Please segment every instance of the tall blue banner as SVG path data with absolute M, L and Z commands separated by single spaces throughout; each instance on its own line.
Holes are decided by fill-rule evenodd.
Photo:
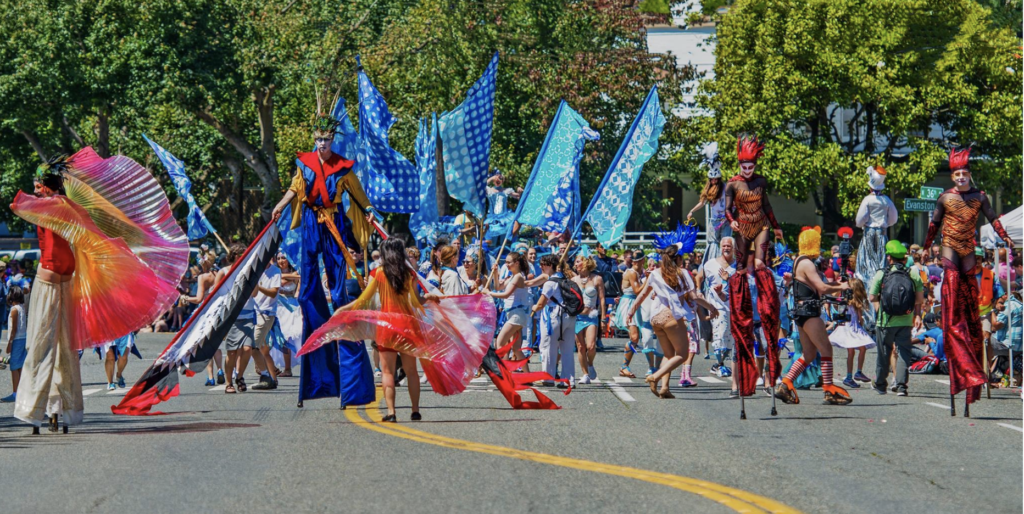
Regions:
M 577 234 L 581 228 L 583 220 L 591 224 L 596 239 L 605 247 L 613 245 L 622 239 L 631 213 L 634 189 L 642 171 L 643 166 L 657 151 L 659 138 L 666 120 L 661 111 L 656 85 L 650 91 L 637 116 L 634 120 L 585 214 L 575 230 Z
M 463 203 L 464 209 L 479 217 L 484 217 L 486 209 L 486 181 L 489 171 L 489 160 L 494 117 L 494 103 L 498 62 L 498 52 L 494 56 L 480 79 L 470 89 L 464 102 L 452 111 L 443 114 L 438 121 L 442 147 L 446 185 L 450 195 Z

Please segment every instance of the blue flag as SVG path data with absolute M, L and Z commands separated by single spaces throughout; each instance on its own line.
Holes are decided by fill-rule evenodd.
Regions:
M 494 114 L 494 104 L 498 56 L 496 52 L 482 76 L 470 89 L 464 102 L 452 111 L 443 114 L 439 119 L 439 130 L 443 147 L 444 174 L 449 194 L 454 198 L 463 202 L 464 209 L 481 218 L 486 214 L 486 180 L 489 170 L 489 161 Z
M 419 181 L 416 167 L 397 151 L 390 147 L 388 139 L 389 130 L 396 120 L 390 113 L 386 102 L 360 67 L 358 72 L 359 110 L 359 132 L 358 173 L 368 198 L 377 210 L 382 212 L 411 213 L 419 209 Z
M 216 233 L 216 231 L 208 221 L 190 192 L 191 183 L 184 170 L 183 162 L 154 142 L 150 140 L 143 133 L 143 137 L 153 150 L 166 169 L 178 194 L 186 203 L 189 209 L 187 220 L 187 236 L 189 240 L 195 240 L 203 238 L 209 233 Z
M 291 208 L 291 203 L 285 205 L 280 217 L 276 223 L 279 230 L 281 232 L 282 238 L 279 248 L 279 253 L 284 253 L 291 266 L 296 269 L 301 269 L 302 242 L 301 231 L 297 229 L 291 230 L 292 217 Z
M 575 233 L 579 233 L 583 221 L 590 223 L 597 241 L 607 248 L 621 240 L 631 213 L 634 189 L 639 178 L 644 164 L 657 152 L 659 138 L 666 121 L 661 111 L 656 85 L 651 90 L 637 116 L 634 120 L 584 216 L 575 229 Z
M 547 232 L 563 232 L 570 226 L 570 221 L 575 222 L 580 219 L 579 174 L 579 165 L 586 140 L 599 140 L 599 134 L 592 130 L 584 119 L 563 100 L 553 120 L 516 210 L 516 220 L 525 225 L 530 225 Z
M 422 229 L 438 221 L 438 210 L 436 194 L 436 158 L 437 118 L 435 113 L 429 122 L 425 119 L 420 120 L 419 130 L 415 145 L 417 166 L 419 177 L 418 209 L 410 215 L 409 227 L 411 232 L 417 239 L 421 239 L 419 234 Z

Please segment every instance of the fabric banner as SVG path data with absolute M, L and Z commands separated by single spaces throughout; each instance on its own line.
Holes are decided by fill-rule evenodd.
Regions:
M 433 114 L 430 121 L 424 118 L 420 120 L 419 130 L 415 144 L 417 166 L 419 177 L 418 209 L 410 215 L 409 227 L 411 232 L 418 240 L 422 239 L 421 232 L 427 227 L 438 221 L 438 210 L 436 194 L 436 151 L 437 129 L 437 116 Z
M 498 62 L 498 55 L 496 51 L 481 78 L 470 89 L 464 102 L 452 111 L 443 114 L 438 120 L 442 146 L 445 179 L 449 193 L 452 197 L 463 202 L 464 209 L 483 219 L 486 211 L 486 179 L 489 173 L 489 161 L 494 115 L 494 103 Z
M 599 140 L 599 134 L 590 128 L 588 122 L 563 100 L 560 104 L 536 161 L 525 189 L 517 207 L 515 220 L 525 225 L 530 225 L 547 232 L 561 232 L 567 229 L 571 218 L 578 221 L 580 208 L 579 189 L 579 166 L 585 142 Z
M 143 138 L 151 147 L 167 171 L 178 194 L 187 204 L 189 211 L 187 218 L 187 236 L 189 240 L 196 240 L 206 237 L 208 233 L 217 233 L 206 217 L 202 210 L 200 209 L 190 191 L 191 183 L 184 170 L 184 163 L 169 152 L 143 134 Z
M 235 262 L 228 273 L 208 295 L 167 347 L 127 393 L 119 404 L 110 408 L 114 414 L 129 415 L 162 414 L 158 412 L 150 412 L 153 406 L 178 395 L 179 390 L 178 377 L 179 366 L 184 366 L 186 374 L 190 376 L 202 371 L 220 347 L 230 328 L 239 315 L 267 266 L 273 259 L 280 241 L 280 234 L 275 224 L 271 223 L 266 226 L 261 234 Z
M 651 90 L 633 122 L 581 222 L 577 225 L 576 234 L 582 227 L 582 221 L 590 223 L 596 239 L 605 247 L 613 245 L 622 239 L 631 213 L 634 189 L 639 178 L 644 164 L 657 152 L 659 138 L 666 120 L 661 111 L 656 85 Z
M 358 80 L 359 104 L 359 151 L 357 155 L 357 162 L 362 173 L 359 175 L 366 194 L 376 209 L 381 212 L 412 213 L 419 208 L 419 181 L 416 167 L 400 153 L 389 146 L 389 131 L 396 120 L 390 112 L 386 102 L 359 64 Z

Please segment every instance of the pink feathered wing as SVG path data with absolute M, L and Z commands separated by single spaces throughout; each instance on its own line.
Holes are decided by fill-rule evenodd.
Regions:
M 28 222 L 48 228 L 70 243 L 74 252 L 76 268 L 72 281 L 72 301 L 70 317 L 72 326 L 71 346 L 73 350 L 82 350 L 119 338 L 148 324 L 168 308 L 169 304 L 165 299 L 178 295 L 175 286 L 162 280 L 130 250 L 123 240 L 106 236 L 96 225 L 82 207 L 65 197 L 38 198 L 19 192 L 11 206 L 13 211 Z
M 187 238 L 175 219 L 162 186 L 146 169 L 128 157 L 118 155 L 104 159 L 87 146 L 70 158 L 64 184 L 68 196 L 55 199 L 41 199 L 20 193 L 11 206 L 15 213 L 27 221 L 54 231 L 72 245 L 76 261 L 74 280 L 74 346 L 79 350 L 119 338 L 148 324 L 174 304 L 178 296 L 177 286 L 187 267 L 189 250 Z
M 450 395 L 464 391 L 480 366 L 493 338 L 496 321 L 496 310 L 492 299 L 484 294 L 446 297 L 437 302 L 426 302 L 415 316 L 400 313 L 363 310 L 338 311 L 322 326 L 311 335 L 297 355 L 302 355 L 334 340 L 374 340 L 379 347 L 411 355 L 421 360 L 427 378 L 435 392 L 442 395 Z

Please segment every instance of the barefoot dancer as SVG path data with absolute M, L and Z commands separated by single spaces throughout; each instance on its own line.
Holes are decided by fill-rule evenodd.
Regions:
M 979 215 L 983 213 L 995 231 L 1012 249 L 1014 245 L 992 207 L 986 194 L 973 186 L 968 162 L 970 149 L 952 150 L 949 156 L 949 166 L 955 187 L 947 190 L 939 197 L 924 245 L 929 248 L 942 226 L 942 247 L 943 277 L 941 295 L 944 300 L 955 298 L 959 301 L 943 301 L 941 309 L 945 349 L 949 364 L 951 396 L 967 389 L 966 401 L 967 405 L 979 399 L 981 385 L 985 383 L 987 374 L 982 359 L 982 329 L 978 314 L 978 286 L 975 276 L 975 267 L 980 265 L 974 254 L 975 241 L 974 234 Z

